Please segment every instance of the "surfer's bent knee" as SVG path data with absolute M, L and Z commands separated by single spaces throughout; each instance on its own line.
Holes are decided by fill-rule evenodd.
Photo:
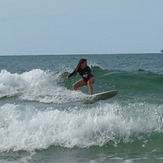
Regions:
M 88 81 L 87 84 L 93 84 L 95 81 L 95 77 L 91 77 Z

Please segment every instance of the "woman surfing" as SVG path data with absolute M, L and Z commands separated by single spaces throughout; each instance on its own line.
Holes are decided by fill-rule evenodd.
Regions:
M 78 81 L 74 84 L 73 85 L 73 90 L 77 90 L 77 88 L 83 86 L 88 85 L 89 91 L 92 96 L 93 92 L 93 88 L 92 85 L 95 81 L 95 78 L 93 74 L 91 74 L 91 70 L 89 66 L 87 66 L 87 60 L 85 59 L 80 59 L 78 63 L 78 64 L 73 72 L 67 77 L 63 78 L 63 80 L 65 80 L 73 76 L 76 76 L 78 72 L 82 78 L 82 79 Z

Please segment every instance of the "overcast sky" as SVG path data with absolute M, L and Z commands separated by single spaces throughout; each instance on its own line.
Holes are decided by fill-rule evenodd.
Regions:
M 0 0 L 0 55 L 15 54 L 93 54 L 140 53 L 156 53 L 163 49 L 163 0 Z

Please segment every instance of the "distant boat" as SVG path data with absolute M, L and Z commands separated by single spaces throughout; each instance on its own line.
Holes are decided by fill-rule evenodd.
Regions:
M 163 50 L 160 51 L 163 53 Z

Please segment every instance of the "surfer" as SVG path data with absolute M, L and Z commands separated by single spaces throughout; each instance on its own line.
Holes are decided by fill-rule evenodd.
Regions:
M 80 59 L 78 63 L 78 64 L 73 72 L 67 77 L 63 78 L 63 80 L 65 80 L 73 76 L 76 76 L 78 72 L 82 78 L 82 79 L 78 81 L 74 84 L 73 85 L 73 90 L 77 90 L 77 88 L 83 86 L 88 85 L 89 91 L 92 96 L 93 92 L 93 88 L 92 85 L 95 81 L 95 78 L 93 74 L 91 74 L 91 70 L 89 66 L 87 66 L 87 60 L 85 59 Z

